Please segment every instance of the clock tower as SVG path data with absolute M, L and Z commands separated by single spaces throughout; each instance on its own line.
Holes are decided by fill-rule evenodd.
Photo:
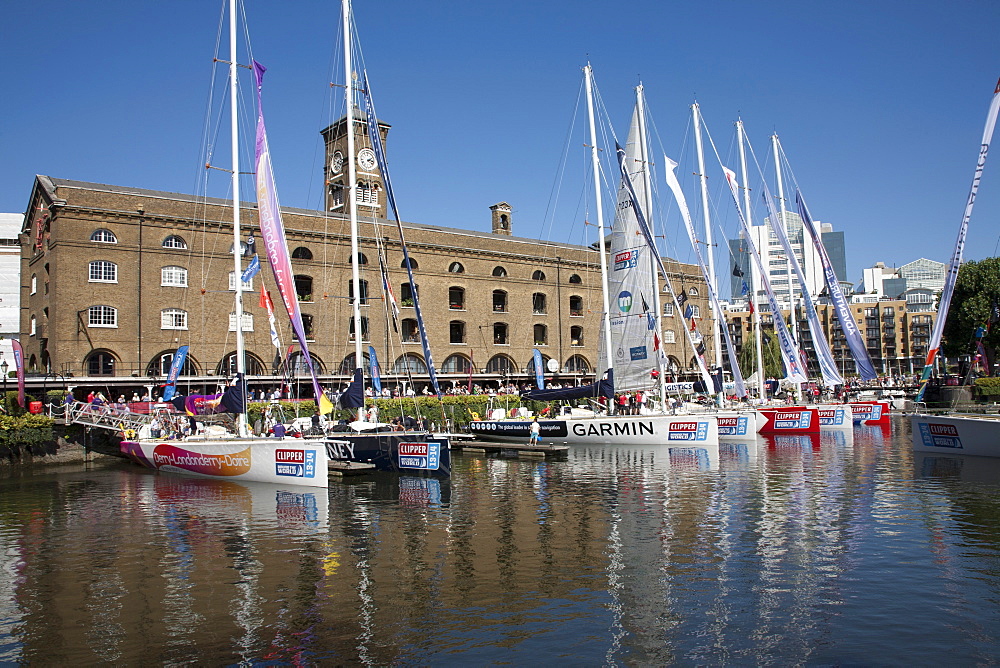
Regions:
M 357 186 L 357 200 L 359 215 L 387 218 L 385 191 L 382 176 L 378 167 L 375 153 L 368 138 L 366 114 L 355 107 L 354 114 L 354 138 L 356 154 Z M 347 214 L 346 200 L 348 188 L 347 123 L 345 116 L 321 131 L 325 144 L 324 181 L 326 185 L 326 207 L 328 211 Z M 390 125 L 376 120 L 384 148 Z

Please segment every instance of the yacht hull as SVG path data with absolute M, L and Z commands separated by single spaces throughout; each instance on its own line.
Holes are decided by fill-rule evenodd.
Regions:
M 623 416 L 603 416 L 545 420 L 539 420 L 540 434 L 543 443 L 550 442 L 573 445 L 611 444 L 662 445 L 717 445 L 719 441 L 718 424 L 714 415 L 629 415 Z M 528 443 L 532 420 L 498 420 L 494 421 L 472 421 L 469 426 L 469 432 L 481 439 L 490 441 Z
M 1000 457 L 1000 416 L 961 416 L 951 415 L 943 416 L 924 414 L 912 414 L 910 418 L 913 446 L 914 451 Z

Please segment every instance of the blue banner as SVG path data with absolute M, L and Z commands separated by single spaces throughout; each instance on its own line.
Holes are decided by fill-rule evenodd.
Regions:
M 373 346 L 369 346 L 370 366 L 370 370 L 373 387 L 377 393 L 381 393 L 382 389 L 380 377 L 380 369 L 377 358 L 376 352 Z
M 366 120 L 367 131 L 372 148 L 375 153 L 382 177 L 388 203 L 391 208 L 396 222 L 409 282 L 411 287 L 418 330 L 431 385 L 440 400 L 441 394 L 426 332 L 419 301 L 418 288 L 413 276 L 412 267 L 405 240 L 400 216 L 399 216 L 390 179 L 381 136 L 378 129 L 378 123 L 366 71 L 363 76 Z
M 189 346 L 185 345 L 178 348 L 173 357 L 167 378 L 167 382 L 163 396 L 163 401 L 170 401 L 176 392 L 176 382 L 183 367 L 189 350 Z
M 796 188 L 796 202 L 800 216 L 812 239 L 820 258 L 830 298 L 838 317 L 840 325 L 845 335 L 848 346 L 856 364 L 858 373 L 864 381 L 874 380 L 877 376 L 852 312 L 843 293 L 829 257 L 811 217 L 801 192 Z
M 537 387 L 539 389 L 545 389 L 544 384 L 544 369 L 542 355 L 537 348 L 533 350 L 533 363 Z

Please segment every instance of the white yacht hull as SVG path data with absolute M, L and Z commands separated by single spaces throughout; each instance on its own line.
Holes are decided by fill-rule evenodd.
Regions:
M 953 415 L 941 416 L 925 414 L 914 414 L 910 416 L 913 446 L 914 451 L 1000 457 L 1000 416 L 961 416 Z

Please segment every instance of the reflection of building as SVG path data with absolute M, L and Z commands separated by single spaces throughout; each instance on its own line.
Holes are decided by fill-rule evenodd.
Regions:
M 188 376 L 228 376 L 235 368 L 235 331 L 232 212 L 226 201 L 37 176 L 31 196 L 22 236 L 22 329 L 28 369 L 81 376 L 124 377 L 163 376 L 177 347 L 190 344 Z M 451 383 L 533 377 L 532 349 L 539 348 L 557 383 L 589 379 L 594 371 L 602 305 L 598 256 L 594 248 L 512 237 L 511 206 L 503 202 L 492 207 L 492 234 L 409 223 L 404 225 L 436 367 L 449 388 Z M 330 186 L 326 212 L 286 209 L 284 217 L 308 345 L 322 375 L 346 374 L 354 367 L 354 324 L 351 318 L 350 241 L 339 182 L 344 171 L 342 122 L 325 129 Z M 417 334 L 412 288 L 407 279 L 394 222 L 386 223 L 383 187 L 366 154 L 357 158 L 368 185 L 359 194 L 362 277 L 362 340 L 376 349 L 383 374 L 426 376 L 426 365 Z M 265 311 L 257 305 L 260 286 L 274 286 L 266 266 L 248 285 L 242 317 L 251 375 L 270 374 L 275 356 Z M 675 286 L 686 289 L 700 315 L 709 316 L 704 287 L 695 266 L 666 262 Z M 664 349 L 678 368 L 690 367 L 691 354 L 681 326 L 664 325 Z M 400 309 L 397 337 L 389 325 L 380 269 L 380 255 Z M 241 215 L 247 238 L 256 227 L 256 209 L 247 203 Z M 293 342 L 287 327 L 281 327 L 282 356 Z M 298 350 L 292 353 L 293 366 L 300 370 L 305 366 Z M 259 239 L 256 245 L 262 264 L 268 263 Z M 701 327 L 711 345 L 710 326 Z
M 18 236 L 22 227 L 23 214 L 0 214 L 0 359 L 6 360 L 11 369 L 14 363 L 10 339 L 19 338 L 20 326 L 19 304 L 20 300 L 20 252 Z

